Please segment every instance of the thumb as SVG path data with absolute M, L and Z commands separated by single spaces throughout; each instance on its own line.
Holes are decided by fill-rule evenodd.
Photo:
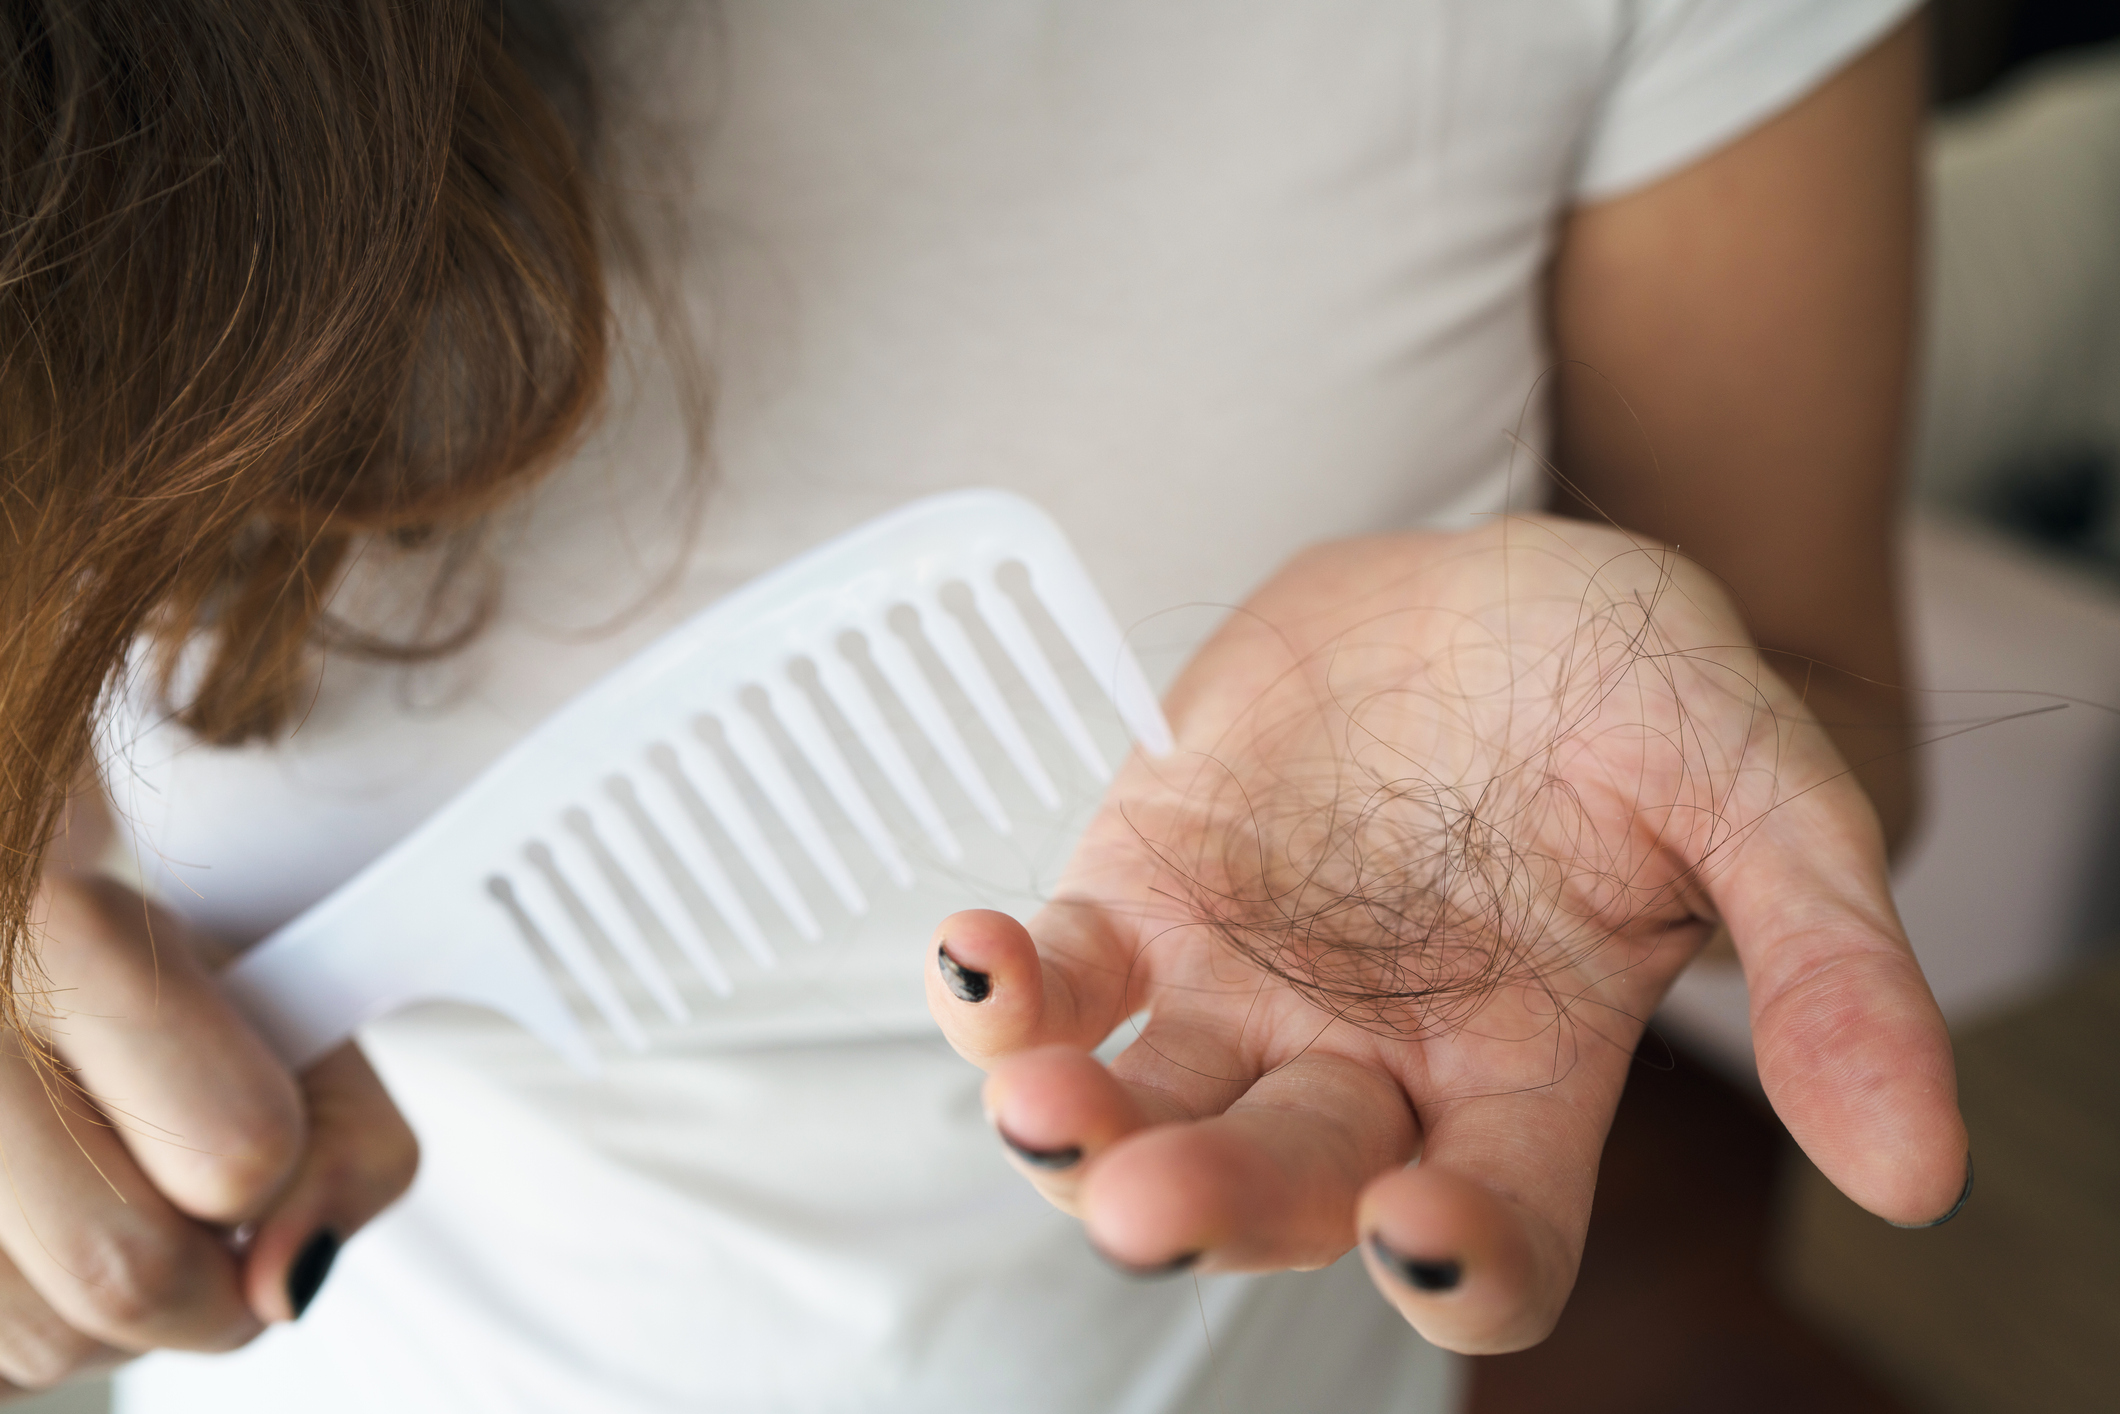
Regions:
M 359 1049 L 350 1042 L 320 1059 L 301 1077 L 308 1118 L 308 1144 L 279 1199 L 257 1225 L 245 1259 L 244 1288 L 250 1307 L 265 1322 L 298 1319 L 315 1297 L 344 1242 L 408 1189 L 418 1165 L 418 1142 Z
M 1952 1215 L 1971 1187 L 1968 1135 L 1957 1105 L 1954 1063 L 1946 1026 L 1892 905 L 1882 834 L 1860 788 L 1844 776 L 1783 803 L 1767 814 L 1710 891 L 1743 960 L 1751 1001 L 1752 1032 L 1762 1085 L 1791 1134 L 1825 1176 L 1862 1207 L 1899 1225 L 1922 1226 Z

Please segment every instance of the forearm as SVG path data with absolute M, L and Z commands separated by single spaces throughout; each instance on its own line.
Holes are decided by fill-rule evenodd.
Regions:
M 1896 551 L 1914 317 L 1922 54 L 1918 28 L 1905 27 L 1786 112 L 1702 162 L 1646 189 L 1573 212 L 1564 228 L 1553 271 L 1555 457 L 1563 484 L 1559 508 L 1676 546 L 1726 584 L 1777 668 L 1810 703 L 1869 792 L 1895 844 L 1916 813 Z

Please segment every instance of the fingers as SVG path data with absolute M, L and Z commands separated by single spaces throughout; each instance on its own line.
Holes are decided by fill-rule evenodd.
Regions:
M 67 1325 L 98 1341 L 131 1351 L 164 1346 L 220 1351 L 242 1344 L 261 1328 L 239 1291 L 235 1261 L 221 1237 L 177 1210 L 142 1173 L 102 1115 L 68 1084 L 64 1072 L 25 1051 L 19 1035 L 0 1036 L 0 1157 L 6 1188 L 0 1191 L 0 1245 L 25 1280 Z
M 1091 1055 L 1076 1047 L 1055 1044 L 998 1061 L 985 1084 L 984 1098 L 990 1120 L 1019 1168 L 1047 1198 L 1064 1211 L 1079 1214 L 1075 1201 L 1083 1174 L 1121 1139 L 1152 1124 L 1173 1122 L 1186 1117 L 1166 1095 L 1127 1087 Z
M 39 956 L 51 985 L 50 1038 L 147 1178 L 177 1209 L 201 1220 L 230 1225 L 252 1220 L 286 1181 L 304 1144 L 302 1104 L 295 1080 L 221 993 L 197 959 L 178 920 L 117 883 L 99 879 L 55 882 L 45 893 L 45 934 Z
M 252 1310 L 264 1321 L 296 1320 L 319 1292 L 342 1243 L 407 1190 L 418 1166 L 418 1143 L 358 1048 L 349 1043 L 323 1057 L 302 1077 L 311 1137 L 290 1184 L 255 1230 L 245 1265 L 243 1283 Z
M 1050 1046 L 1009 1059 L 996 1067 L 985 1092 L 996 1127 L 1024 1173 L 1057 1205 L 1083 1218 L 1091 1243 L 1122 1268 L 1149 1273 L 1197 1264 L 1219 1271 L 1317 1267 L 1336 1259 L 1353 1242 L 1355 1199 L 1365 1183 L 1411 1156 L 1417 1132 L 1410 1109 L 1394 1082 L 1369 1066 L 1325 1053 L 1302 1056 L 1201 1112 L 1174 1089 L 1125 1079 L 1076 1049 Z
M 72 1328 L 50 1307 L 5 1256 L 0 1254 L 0 1389 L 33 1390 L 45 1389 L 83 1372 L 120 1362 L 127 1355 Z
M 72 1104 L 130 1157 L 125 1171 L 144 1181 L 177 1213 L 250 1233 L 238 1275 L 225 1253 L 221 1260 L 257 1321 L 294 1320 L 316 1295 L 342 1243 L 405 1190 L 417 1165 L 417 1143 L 365 1060 L 350 1044 L 326 1056 L 297 1081 L 229 1004 L 198 960 L 178 921 L 110 881 L 60 880 L 47 889 L 42 957 L 53 991 L 51 1034 L 83 1092 Z M 72 1210 L 40 1213 L 49 1225 L 94 1222 Z
M 1085 1173 L 1079 1206 L 1092 1243 L 1124 1267 L 1153 1269 L 1181 1262 L 1218 1272 L 1326 1266 L 1353 1242 L 1356 1197 L 1367 1182 L 1411 1157 L 1418 1134 L 1410 1108 L 1394 1083 L 1376 1070 L 1336 1056 L 1309 1054 L 1264 1076 L 1222 1114 L 1197 1122 L 1153 1127 L 1115 1146 Z
M 1367 1265 L 1385 1297 L 1431 1342 L 1463 1353 L 1497 1353 L 1529 1347 L 1549 1334 L 1573 1286 L 1587 1227 L 1601 1150 L 1624 1076 L 1623 1057 L 1586 1054 L 1563 1084 L 1508 1094 L 1485 1096 L 1435 1108 L 1418 1167 L 1380 1177 L 1361 1195 L 1357 1220 Z
M 1089 1164 L 1122 1138 L 1148 1126 L 1174 1123 L 1219 1114 L 1242 1096 L 1261 1068 L 1257 1061 L 1233 1050 L 1211 1019 L 1193 1015 L 1182 999 L 1171 998 L 1109 1069 L 1075 1043 L 1062 1042 L 991 1059 L 985 1098 L 988 1115 L 1018 1164 L 1051 1201 L 1075 1213 L 1075 1197 Z
M 1572 1243 L 1534 1213 L 1464 1174 L 1424 1164 L 1380 1178 L 1362 1196 L 1358 1215 L 1363 1259 L 1380 1291 L 1430 1343 L 1465 1354 L 1505 1353 L 1535 1344 L 1550 1332 L 1572 1287 L 1580 1249 L 1579 1235 Z
M 1125 948 L 1108 912 L 1098 906 L 1062 900 L 1042 908 L 1029 929 L 1008 915 L 988 910 L 969 910 L 948 917 L 937 932 L 927 971 L 927 990 L 931 1012 L 955 1050 L 986 1069 L 1001 1057 L 1045 1045 L 1064 1044 L 1086 1050 L 1099 1044 L 1127 1015 L 1130 972 Z
M 1792 1135 L 1821 1171 L 1856 1203 L 1896 1224 L 1923 1225 L 1954 1211 L 1969 1181 L 1968 1137 L 1957 1107 L 1954 1064 L 1945 1025 L 1891 904 L 1881 834 L 1853 783 L 1843 778 L 1775 808 L 1711 889 L 1744 962 L 1750 994 L 1754 1043 L 1762 1085 Z

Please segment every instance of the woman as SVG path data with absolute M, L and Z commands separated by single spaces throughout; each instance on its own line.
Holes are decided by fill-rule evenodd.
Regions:
M 1251 1014 L 1150 963 L 1143 993 L 1098 982 L 1133 967 L 1144 837 L 1120 831 L 1167 783 L 1137 762 L 1031 931 L 988 913 L 951 918 L 936 953 L 916 945 L 939 913 L 1040 892 L 1071 841 L 1057 830 L 1011 894 L 929 884 L 739 989 L 649 1056 L 586 1083 L 499 1022 L 455 1011 L 408 1013 L 364 1038 L 391 1098 L 350 1047 L 298 1080 L 279 1071 L 137 900 L 94 874 L 93 805 L 76 791 L 36 909 L 50 1042 L 115 1124 L 52 1102 L 33 1059 L 13 1057 L 5 1136 L 23 1204 L 1 1218 L 16 1383 L 163 1346 L 125 1378 L 124 1407 L 1110 1409 L 1443 1407 L 1458 1351 L 1535 1341 L 1564 1301 L 1635 1020 L 1719 916 L 1749 962 L 1769 1091 L 1821 1166 L 1877 1213 L 1915 1223 L 1950 1210 L 1967 1174 L 1940 1024 L 1889 911 L 1880 834 L 1908 817 L 1889 541 L 1909 298 L 1919 48 L 1898 4 L 1124 8 L 987 4 L 863 12 L 781 3 L 586 17 L 605 40 L 610 151 L 667 144 L 684 253 L 640 237 L 621 304 L 645 328 L 592 442 L 569 453 L 608 359 L 592 210 L 572 159 L 597 132 L 557 31 L 526 10 L 249 3 L 139 14 L 83 4 L 15 7 L 11 167 L 10 562 L 8 922 L 19 927 L 102 691 L 145 638 L 131 690 L 102 716 L 102 779 L 157 892 L 197 936 L 248 942 L 349 876 L 556 704 L 687 611 L 832 532 L 925 491 L 978 483 L 1018 487 L 1056 512 L 1127 623 L 1191 602 L 1237 602 L 1305 545 L 1495 511 L 1531 479 L 1507 437 L 1560 360 L 1550 447 L 1580 507 L 1687 550 L 1731 591 L 1679 570 L 1688 650 L 1758 640 L 1817 673 L 1806 697 L 1875 800 L 1874 814 L 1783 681 L 1758 678 L 1802 804 L 1729 799 L 1748 843 L 1718 875 L 1707 836 L 1611 945 L 1635 964 L 1575 979 L 1608 1025 L 1564 1067 L 1548 1046 L 1337 1032 L 1302 1066 L 1325 1014 L 1276 1001 L 1265 1045 L 1238 1045 Z M 1194 659 L 1171 702 L 1183 743 L 1213 748 L 1275 684 L 1352 633 L 1348 604 L 1389 585 L 1395 649 L 1422 650 L 1421 606 L 1480 612 L 1563 589 L 1632 542 L 1538 521 L 1557 579 L 1519 582 L 1506 532 L 1387 537 L 1296 560 Z M 717 388 L 713 491 L 686 531 L 685 492 L 687 338 L 707 345 Z M 929 1001 L 958 1049 L 996 1072 L 987 1098 L 1022 1167 L 1089 1230 L 1039 1206 L 982 1120 L 977 1075 L 934 1038 Z M 1163 1028 L 1108 1071 L 1084 1055 L 1144 999 Z M 1094 1252 L 1135 1271 L 1195 1265 L 1201 1284 L 1129 1282 Z M 1676 695 L 1739 746 L 1753 727 Z M 464 643 L 410 666 L 368 650 Z M 483 616 L 479 555 L 505 570 Z

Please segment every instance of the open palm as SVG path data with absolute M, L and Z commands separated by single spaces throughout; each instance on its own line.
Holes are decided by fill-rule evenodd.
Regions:
M 1467 1352 L 1518 1348 L 1549 1331 L 1574 1281 L 1601 1149 L 1644 1019 L 1718 923 L 1727 926 L 1746 969 L 1761 1076 L 1775 1107 L 1812 1160 L 1858 1203 L 1889 1220 L 1918 1224 L 1951 1210 L 1969 1177 L 1947 1037 L 1890 903 L 1882 838 L 1870 805 L 1796 692 L 1765 668 L 1725 594 L 1696 566 L 1608 529 L 1546 518 L 1509 518 L 1468 534 L 1383 537 L 1317 547 L 1283 569 L 1202 649 L 1168 697 L 1178 752 L 1128 761 L 1050 904 L 1024 925 L 996 912 L 961 913 L 944 922 L 929 983 L 932 1008 L 956 1049 L 989 1071 L 989 1112 L 1027 1173 L 1114 1261 L 1140 1270 L 1320 1267 L 1360 1240 L 1381 1290 L 1432 1341 Z M 1131 1017 L 1140 1029 L 1109 1068 L 1089 1052 Z

